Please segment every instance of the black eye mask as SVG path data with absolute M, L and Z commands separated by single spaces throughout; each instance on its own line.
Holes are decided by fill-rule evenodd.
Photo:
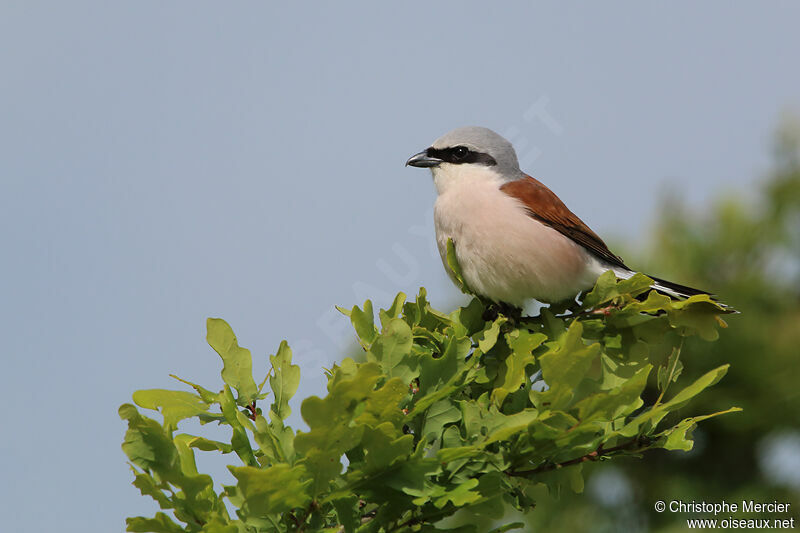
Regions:
M 444 162 L 455 164 L 461 164 L 474 163 L 489 166 L 493 166 L 497 165 L 496 159 L 487 154 L 474 151 L 462 146 L 458 146 L 441 149 L 430 147 L 426 150 L 426 156 L 440 159 Z

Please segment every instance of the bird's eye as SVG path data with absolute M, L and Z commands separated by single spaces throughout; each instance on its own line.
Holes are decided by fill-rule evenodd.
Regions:
M 466 157 L 469 151 L 466 147 L 462 146 L 458 146 L 453 149 L 453 154 L 456 159 L 462 159 Z

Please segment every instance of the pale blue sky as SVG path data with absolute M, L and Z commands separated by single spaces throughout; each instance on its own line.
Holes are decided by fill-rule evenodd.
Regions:
M 733 190 L 743 191 L 769 166 L 770 136 L 782 110 L 800 107 L 799 33 L 800 5 L 790 2 L 606 3 L 577 8 L 554 3 L 403 2 L 390 5 L 334 2 L 305 8 L 252 2 L 45 2 L 4 0 L 0 5 L 0 195 L 2 386 L 6 405 L 0 442 L 0 509 L 7 531 L 112 531 L 124 529 L 123 517 L 156 509 L 134 489 L 120 446 L 125 428 L 115 411 L 137 388 L 172 387 L 171 371 L 210 387 L 218 387 L 220 363 L 203 339 L 206 316 L 225 317 L 255 357 L 259 373 L 283 337 L 295 347 L 304 373 L 300 397 L 322 390 L 322 368 L 342 357 L 350 341 L 347 321 L 332 310 L 371 296 L 385 306 L 387 295 L 427 286 L 434 302 L 447 306 L 459 300 L 432 252 L 432 188 L 428 172 L 403 167 L 404 160 L 453 127 L 471 124 L 488 126 L 514 139 L 526 170 L 552 187 L 570 207 L 602 235 L 642 242 L 661 193 L 673 189 L 696 205 Z M 217 475 L 220 465 L 201 461 Z

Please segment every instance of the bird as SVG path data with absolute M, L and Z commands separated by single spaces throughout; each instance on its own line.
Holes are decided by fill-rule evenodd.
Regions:
M 611 269 L 618 279 L 628 279 L 636 273 L 608 248 L 604 241 L 564 204 L 560 198 L 541 182 L 522 171 L 512 143 L 486 127 L 468 126 L 455 129 L 435 140 L 431 146 L 409 158 L 405 166 L 429 168 L 438 194 L 434 206 L 434 222 L 437 246 L 448 275 L 458 284 L 447 260 L 447 243 L 451 239 L 463 280 L 472 292 L 497 303 L 521 308 L 531 300 L 547 303 L 557 303 L 572 299 L 593 286 L 600 275 Z M 708 292 L 655 277 L 649 276 L 653 281 L 652 288 L 673 298 L 682 299 Z

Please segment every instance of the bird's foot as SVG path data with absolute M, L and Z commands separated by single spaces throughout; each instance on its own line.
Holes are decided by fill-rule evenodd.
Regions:
M 520 321 L 522 317 L 522 309 L 503 302 L 491 302 L 486 305 L 486 307 L 482 317 L 485 321 L 494 321 L 501 316 L 505 317 L 510 324 L 514 325 Z
M 484 307 L 484 310 L 482 316 L 483 320 L 490 322 L 495 321 L 501 313 L 501 308 L 499 303 L 482 297 L 478 297 Z
M 486 306 L 483 312 L 482 317 L 484 321 L 492 322 L 499 316 L 499 312 L 495 304 L 490 304 Z

